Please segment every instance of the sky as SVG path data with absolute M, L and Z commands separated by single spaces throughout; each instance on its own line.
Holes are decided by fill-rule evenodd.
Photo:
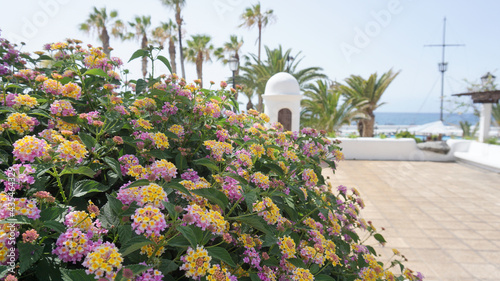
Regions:
M 379 108 L 378 112 L 402 112 L 423 113 L 440 112 L 441 74 L 437 69 L 442 56 L 442 47 L 424 47 L 430 44 L 443 44 L 443 20 L 446 16 L 446 44 L 462 44 L 466 46 L 447 47 L 445 52 L 448 69 L 445 73 L 444 88 L 445 101 L 451 99 L 450 95 L 466 91 L 467 84 L 465 80 L 478 83 L 487 71 L 499 76 L 498 66 L 500 62 L 500 18 L 497 14 L 500 9 L 500 1 L 490 0 L 473 1 L 465 0 L 308 0 L 261 0 L 262 10 L 272 9 L 277 19 L 262 30 L 263 45 L 274 48 L 292 49 L 292 54 L 300 53 L 301 61 L 298 68 L 321 67 L 330 80 L 342 83 L 351 75 L 360 75 L 365 78 L 374 73 L 381 75 L 391 69 L 401 72 L 384 94 L 381 101 L 386 103 Z M 96 46 L 102 45 L 95 34 L 86 34 L 78 30 L 78 25 L 86 20 L 93 7 L 106 7 L 108 11 L 118 10 L 119 18 L 126 22 L 130 21 L 136 16 L 151 15 L 153 27 L 176 17 L 173 11 L 162 5 L 160 0 L 88 0 L 84 1 L 68 0 L 0 0 L 3 12 L 0 21 L 1 36 L 15 42 L 26 42 L 23 51 L 39 51 L 44 44 L 62 41 L 68 38 L 78 39 Z M 242 23 L 240 16 L 244 10 L 257 2 L 248 0 L 188 0 L 182 12 L 184 38 L 190 39 L 191 35 L 206 34 L 211 36 L 214 47 L 221 47 L 233 33 L 245 41 L 240 52 L 257 54 L 257 44 L 258 30 L 237 27 Z M 217 83 L 231 76 L 231 70 L 214 59 L 203 65 L 203 80 Z M 123 41 L 111 38 L 112 56 L 118 56 L 125 62 L 140 45 L 139 41 Z M 123 66 L 137 79 L 141 76 L 139 59 Z M 194 64 L 186 63 L 186 74 L 188 82 L 197 78 Z M 453 104 L 445 102 L 445 113 L 453 109 Z M 157 64 L 156 68 L 166 73 L 167 69 Z M 169 57 L 166 49 L 162 55 Z M 247 104 L 243 97 L 240 102 Z

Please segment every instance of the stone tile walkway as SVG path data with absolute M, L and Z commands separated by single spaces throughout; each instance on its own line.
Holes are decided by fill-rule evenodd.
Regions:
M 406 264 L 413 270 L 422 272 L 427 280 L 453 281 L 464 280 L 500 281 L 500 174 L 495 173 L 455 163 L 391 161 L 354 161 L 341 161 L 335 174 L 325 169 L 323 174 L 330 177 L 334 187 L 342 184 L 348 187 L 357 187 L 366 205 L 360 215 L 367 220 L 371 220 L 379 230 L 384 226 L 385 230 L 381 232 L 388 242 L 385 247 L 377 247 L 383 258 L 392 256 L 392 248 L 397 248 L 409 260 Z

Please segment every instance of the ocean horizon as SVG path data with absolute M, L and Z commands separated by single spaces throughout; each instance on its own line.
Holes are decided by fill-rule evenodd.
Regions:
M 436 121 L 439 121 L 440 113 L 417 113 L 399 112 L 401 113 L 393 112 L 375 112 L 375 121 L 377 125 L 420 125 Z M 466 121 L 473 125 L 479 122 L 479 118 L 472 113 L 456 114 L 451 114 L 443 113 L 443 117 L 445 125 L 459 125 L 460 121 L 464 122 Z

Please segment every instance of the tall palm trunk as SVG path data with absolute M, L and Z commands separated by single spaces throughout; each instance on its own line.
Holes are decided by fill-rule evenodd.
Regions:
M 177 73 L 176 69 L 175 54 L 175 46 L 174 42 L 172 38 L 170 38 L 169 41 L 169 46 L 168 51 L 169 49 L 170 62 L 173 73 Z
M 258 39 L 258 62 L 262 61 L 261 60 L 261 37 L 262 23 L 259 22 L 258 27 L 259 32 Z
M 147 72 L 147 57 L 145 56 L 143 57 L 142 58 L 142 68 L 143 78 L 146 78 Z M 147 49 L 147 45 L 148 41 L 146 34 L 143 34 L 142 40 L 141 43 L 141 47 L 144 51 L 145 50 Z
M 373 137 L 374 135 L 375 116 L 372 110 L 367 110 L 366 113 L 370 119 L 362 120 L 364 121 L 363 132 L 363 137 Z
M 200 81 L 200 87 L 203 87 L 202 72 L 203 58 L 203 54 L 200 52 L 198 52 L 196 60 L 196 68 L 197 76 Z
M 180 6 L 177 3 L 176 12 L 176 20 L 178 27 L 179 42 L 180 58 L 181 64 L 182 78 L 186 79 L 184 63 L 184 58 L 182 44 L 182 39 L 181 28 L 182 20 L 180 12 L 181 12 Z
M 107 27 L 103 27 L 102 31 L 99 37 L 100 37 L 101 42 L 103 43 L 103 50 L 107 57 L 109 58 L 110 54 L 110 48 L 109 50 L 110 45 L 109 43 L 110 39 L 109 35 L 106 28 Z

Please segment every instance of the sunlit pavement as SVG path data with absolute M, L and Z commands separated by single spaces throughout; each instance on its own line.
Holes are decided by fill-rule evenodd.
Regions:
M 413 270 L 422 272 L 427 280 L 500 280 L 500 174 L 456 163 L 389 161 L 364 161 L 354 160 L 340 162 L 334 176 L 330 170 L 324 169 L 322 174 L 329 176 L 334 187 L 341 185 L 358 188 L 366 205 L 360 214 L 367 220 L 371 220 L 378 229 L 386 228 L 381 232 L 388 242 L 384 247 L 375 247 L 381 253 L 384 263 L 392 254 L 392 248 L 396 248 L 409 260 L 406 264 Z

